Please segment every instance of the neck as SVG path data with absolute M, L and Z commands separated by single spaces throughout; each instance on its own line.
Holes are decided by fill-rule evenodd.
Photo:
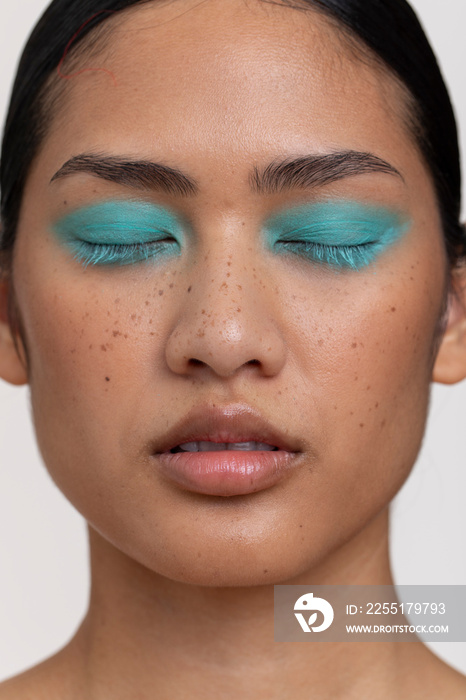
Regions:
M 400 644 L 333 643 L 319 644 L 279 644 L 274 642 L 273 617 L 274 585 L 262 585 L 247 587 L 207 587 L 172 581 L 145 568 L 116 549 L 90 528 L 92 583 L 89 611 L 74 641 L 84 668 L 89 688 L 88 696 L 99 700 L 107 695 L 111 686 L 113 700 L 126 697 L 129 687 L 133 697 L 150 697 L 157 689 L 157 697 L 175 699 L 185 697 L 209 699 L 242 697 L 246 700 L 280 697 L 309 698 L 309 687 L 313 689 L 313 698 L 366 697 L 369 688 L 382 687 L 385 678 L 388 690 L 395 691 Z M 390 571 L 388 541 L 388 516 L 385 510 L 360 534 L 331 555 L 320 565 L 280 584 L 309 584 L 388 585 L 393 583 Z M 388 694 L 371 697 L 393 698 Z
M 160 698 L 173 700 L 184 697 L 258 700 L 278 697 L 309 698 L 309 687 L 313 689 L 312 698 L 342 698 L 365 697 L 390 698 L 398 688 L 400 644 L 335 643 L 317 644 L 277 644 L 273 638 L 273 586 L 227 587 L 199 586 L 172 581 L 145 568 L 116 549 L 91 528 L 89 532 L 92 570 L 92 587 L 89 611 L 70 648 L 86 679 L 88 697 L 99 699 L 107 697 L 111 686 L 113 700 L 126 697 L 130 688 L 132 697 L 151 697 L 155 691 Z M 388 516 L 386 510 L 355 538 L 328 557 L 321 565 L 280 584 L 310 584 L 389 585 L 393 583 L 390 571 L 388 541 Z M 379 694 L 372 693 L 375 687 L 382 690 Z

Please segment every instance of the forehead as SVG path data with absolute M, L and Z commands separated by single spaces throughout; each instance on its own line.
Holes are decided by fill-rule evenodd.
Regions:
M 178 155 L 189 152 L 204 157 L 221 155 L 224 161 L 229 158 L 259 158 L 263 155 L 340 148 L 374 151 L 382 158 L 398 147 L 402 150 L 413 145 L 404 123 L 403 93 L 392 79 L 374 62 L 361 60 L 327 19 L 319 13 L 253 0 L 176 0 L 138 5 L 108 21 L 109 33 L 102 52 L 81 56 L 79 73 L 67 81 L 60 132 L 64 140 L 73 140 L 73 150 L 104 149 L 112 138 L 119 148 L 134 153 L 169 148 Z

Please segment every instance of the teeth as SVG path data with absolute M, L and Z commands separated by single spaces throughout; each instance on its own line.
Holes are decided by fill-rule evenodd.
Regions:
M 204 441 L 201 441 L 197 443 L 199 447 L 197 451 L 222 451 L 226 449 L 226 443 L 216 443 Z
M 273 446 L 263 443 L 256 442 L 250 441 L 252 442 L 236 443 L 228 443 L 226 449 L 230 450 L 249 451 L 271 451 L 275 449 Z
M 189 442 L 191 443 L 186 443 L 178 446 L 178 450 L 179 449 L 183 451 L 193 452 L 197 452 L 199 448 L 198 447 L 199 443 L 195 442 Z
M 176 449 L 180 451 L 194 452 L 203 451 L 222 451 L 227 450 L 250 451 L 272 451 L 278 449 L 271 445 L 254 441 L 234 443 L 217 443 L 206 441 L 200 441 L 198 442 L 192 442 L 181 444 Z

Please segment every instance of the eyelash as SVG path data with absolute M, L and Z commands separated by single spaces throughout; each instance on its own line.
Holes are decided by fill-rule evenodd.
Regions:
M 73 247 L 74 251 L 74 259 L 80 262 L 86 267 L 89 265 L 111 265 L 115 264 L 122 265 L 132 264 L 140 262 L 144 262 L 155 256 L 172 253 L 173 244 L 178 245 L 177 241 L 160 240 L 147 243 L 121 244 L 105 244 L 91 243 L 87 241 L 76 241 Z
M 279 244 L 287 249 L 293 254 L 304 256 L 318 263 L 323 263 L 338 269 L 345 268 L 356 270 L 369 265 L 375 256 L 376 248 L 376 242 L 369 242 L 357 245 L 344 245 L 340 246 L 304 241 L 278 241 L 275 245 Z
M 173 244 L 179 246 L 176 240 L 164 240 L 145 243 L 123 244 L 100 244 L 81 240 L 75 242 L 73 246 L 74 258 L 86 267 L 90 265 L 126 265 L 146 261 L 156 256 L 173 253 Z M 368 242 L 357 245 L 346 245 L 338 246 L 306 241 L 285 241 L 276 241 L 275 246 L 280 245 L 295 255 L 304 256 L 314 262 L 324 264 L 339 269 L 346 268 L 357 270 L 370 264 L 374 257 L 376 242 Z

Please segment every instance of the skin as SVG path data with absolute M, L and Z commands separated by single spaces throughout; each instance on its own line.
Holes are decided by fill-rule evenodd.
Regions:
M 29 350 L 31 399 L 39 445 L 53 480 L 91 525 L 92 593 L 88 615 L 70 644 L 44 664 L 0 688 L 0 698 L 187 698 L 372 698 L 461 698 L 466 690 L 464 678 L 440 662 L 421 644 L 274 645 L 273 640 L 273 583 L 392 584 L 388 551 L 388 505 L 410 472 L 424 431 L 436 343 L 448 281 L 445 252 L 432 182 L 403 119 L 403 99 L 398 87 L 376 67 L 360 62 L 322 17 L 257 2 L 180 1 L 134 9 L 119 23 L 99 64 L 112 73 L 88 71 L 73 80 L 29 177 L 21 214 L 14 267 L 15 289 Z M 197 403 L 227 404 L 240 401 L 252 406 L 303 446 L 302 466 L 278 486 L 235 499 L 203 496 L 178 488 L 161 477 L 147 458 L 147 442 L 159 438 Z M 410 230 L 366 269 L 343 272 L 265 252 L 260 240 L 263 223 L 273 212 L 317 200 L 347 199 L 404 211 L 412 222 Z M 130 265 L 110 270 L 77 264 L 52 231 L 54 222 L 79 207 L 110 199 L 135 197 L 169 207 L 189 221 L 194 235 L 182 254 L 157 265 Z M 318 190 L 295 189 L 269 196 L 252 193 L 247 180 L 253 166 L 263 167 L 275 159 L 335 150 L 369 151 L 392 164 L 403 177 L 380 173 L 346 178 Z M 162 162 L 198 180 L 200 193 L 190 199 L 127 188 L 81 173 L 49 183 L 66 159 L 87 151 Z M 433 372 L 437 381 L 457 382 L 466 372 L 461 304 L 451 303 L 446 334 Z M 2 376 L 15 384 L 26 380 L 13 353 L 4 313 L 0 349 Z

